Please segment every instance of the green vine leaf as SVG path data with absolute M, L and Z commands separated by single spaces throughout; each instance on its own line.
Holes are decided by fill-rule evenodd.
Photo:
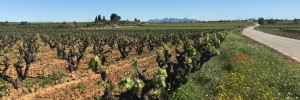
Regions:
M 137 60 L 133 60 L 132 59 L 131 64 L 134 68 L 137 68 L 138 65 Z
M 187 64 L 193 63 L 192 62 L 192 61 L 189 57 L 185 57 L 184 63 Z
M 7 82 L 1 78 L 0 79 L 0 96 L 4 96 L 8 91 Z
M 89 68 L 93 69 L 93 70 L 97 69 L 101 69 L 102 67 L 102 65 L 101 58 L 97 56 L 96 56 L 92 58 L 91 58 L 89 62 Z

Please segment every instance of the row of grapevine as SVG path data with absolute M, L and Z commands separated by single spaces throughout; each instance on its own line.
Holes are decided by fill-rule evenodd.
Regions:
M 39 46 L 37 42 L 38 36 L 37 38 L 37 34 L 22 34 L 18 33 L 14 34 L 9 34 L 1 33 L 0 39 L 1 43 L 0 52 L 1 53 L 0 56 L 4 56 L 3 57 L 2 65 L 5 67 L 0 74 L 1 74 L 0 77 L 6 81 L 12 83 L 14 87 L 14 88 L 18 88 L 18 82 L 19 82 L 26 79 L 28 76 L 29 71 L 30 67 L 30 64 L 34 62 L 36 58 L 38 52 Z M 10 76 L 6 74 L 7 71 L 11 66 L 10 62 L 9 64 L 10 59 L 9 57 L 5 55 L 5 54 L 13 48 L 17 43 L 17 45 L 19 53 L 19 55 L 16 54 L 15 56 L 21 57 L 12 65 L 14 66 L 18 76 L 16 79 L 14 79 Z M 22 69 L 24 66 L 22 65 L 25 65 L 25 70 L 24 73 Z
M 300 29 L 298 28 L 279 28 L 280 31 L 291 33 L 295 33 L 300 34 Z
M 66 60 L 68 63 L 67 69 L 71 72 L 78 70 L 80 66 L 80 63 L 88 47 L 92 47 L 92 49 L 94 56 L 90 61 L 89 66 L 96 74 L 101 74 L 102 80 L 106 85 L 105 93 L 102 98 L 107 99 L 123 98 L 128 99 L 156 99 L 160 98 L 162 93 L 171 93 L 187 82 L 190 74 L 201 69 L 204 63 L 219 53 L 216 49 L 225 38 L 227 34 L 227 30 L 118 30 L 96 31 L 84 31 L 76 30 L 72 31 L 56 30 L 46 31 L 30 31 L 35 34 L 25 34 L 21 32 L 16 32 L 2 31 L 0 34 L 0 48 L 1 54 L 4 58 L 2 62 L 5 67 L 1 74 L 1 78 L 8 82 L 13 84 L 15 88 L 18 88 L 18 83 L 28 77 L 28 72 L 30 68 L 30 64 L 34 62 L 40 45 L 37 41 L 41 41 L 52 49 L 56 51 L 56 56 L 61 59 Z M 146 78 L 142 70 L 137 69 L 138 62 L 134 60 L 132 65 L 135 67 L 137 73 L 133 73 L 132 77 L 124 78 L 121 80 L 119 85 L 127 90 L 118 95 L 114 95 L 114 87 L 111 80 L 106 78 L 106 71 L 101 67 L 109 62 L 107 59 L 113 51 L 118 51 L 120 55 L 120 61 L 128 58 L 132 52 L 136 52 L 139 55 L 145 52 L 154 50 L 157 51 L 157 63 L 160 68 L 154 78 L 150 80 Z M 13 65 L 18 75 L 18 79 L 14 79 L 5 73 L 11 64 L 8 63 L 9 57 L 5 56 L 5 52 L 16 45 L 19 49 L 19 55 L 21 59 L 18 59 Z M 25 65 L 25 72 L 22 72 L 23 65 Z M 175 51 L 175 53 L 171 53 L 171 51 Z

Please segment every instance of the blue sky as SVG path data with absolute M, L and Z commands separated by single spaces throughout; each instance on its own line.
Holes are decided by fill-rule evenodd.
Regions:
M 240 19 L 251 18 L 259 18 L 257 17 L 288 19 L 300 18 L 300 0 L 0 0 L 0 21 L 27 21 L 31 22 L 60 21 L 93 21 L 96 15 L 99 14 L 104 15 L 108 19 L 112 13 L 116 13 L 122 17 L 122 21 L 127 19 L 132 20 L 135 18 L 141 19 L 142 21 L 146 21 L 150 19 L 154 19 L 171 18 L 184 18 L 186 17 L 201 20 L 214 20 L 237 19 L 237 14 Z

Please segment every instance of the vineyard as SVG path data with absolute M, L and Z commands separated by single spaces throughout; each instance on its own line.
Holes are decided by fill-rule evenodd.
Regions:
M 25 28 L 21 28 L 17 25 L 4 26 L 0 26 L 0 79 L 1 87 L 0 91 L 2 99 L 82 99 L 109 100 L 120 99 L 124 100 L 141 99 L 149 100 L 169 99 L 173 100 L 190 99 L 223 99 L 227 100 L 238 99 L 298 99 L 300 94 L 299 81 L 299 66 L 285 59 L 262 46 L 244 38 L 240 35 L 243 28 L 254 23 L 236 22 L 212 22 L 210 23 L 155 23 L 147 25 L 135 27 L 124 27 L 104 29 L 79 27 L 75 29 L 61 28 L 53 29 L 54 27 L 48 24 L 41 24 L 42 28 L 36 28 L 39 24 L 30 25 Z
M 300 24 L 292 22 L 286 21 L 288 22 L 279 22 L 275 24 L 271 24 L 271 25 L 269 24 L 260 26 L 258 29 L 267 33 L 268 33 L 281 36 L 287 37 L 289 38 L 300 39 Z
M 0 26 L 0 100 L 300 100 L 300 27 L 299 0 L 284 2 L 277 0 L 271 2 L 266 0 L 256 1 L 238 0 L 240 1 L 225 0 L 217 2 L 212 0 L 195 0 L 191 1 L 175 0 L 170 1 L 164 0 L 155 1 L 151 0 L 124 2 L 125 1 L 93 0 L 86 1 L 80 0 L 34 0 L 30 2 L 23 0 L 0 0 L 1 5 Z M 256 4 L 251 5 L 252 1 Z
M 205 23 L 197 28 L 189 29 L 185 28 L 173 30 L 165 28 L 173 27 L 174 28 L 183 26 L 162 24 L 160 29 L 152 26 L 135 29 L 130 28 L 126 29 L 95 30 L 79 29 L 66 29 L 62 30 L 40 29 L 28 28 L 28 30 L 20 29 L 2 29 L 0 34 L 1 66 L 1 92 L 2 96 L 10 98 L 52 98 L 54 99 L 66 97 L 76 98 L 117 99 L 157 99 L 164 98 L 163 96 L 167 94 L 171 94 L 188 81 L 188 76 L 193 73 L 201 69 L 204 63 L 220 53 L 217 49 L 220 47 L 220 43 L 225 40 L 226 36 L 230 30 L 239 27 L 243 27 L 244 23 Z M 76 93 L 54 93 L 65 91 L 70 88 Z M 197 25 L 187 26 L 188 27 L 197 27 Z M 219 28 L 222 24 L 226 28 Z M 204 26 L 212 28 L 203 29 Z M 77 93 L 85 93 L 81 96 Z

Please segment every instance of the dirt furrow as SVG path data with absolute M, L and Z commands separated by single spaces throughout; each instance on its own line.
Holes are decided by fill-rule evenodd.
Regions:
M 68 88 L 72 85 L 75 85 L 80 83 L 81 82 L 87 82 L 87 84 L 89 80 L 96 80 L 100 78 L 100 75 L 98 74 L 93 74 L 93 75 L 80 78 L 80 79 L 75 80 L 56 85 L 46 88 L 39 89 L 37 92 L 34 92 L 23 96 L 17 99 L 22 100 L 34 99 L 38 96 L 36 95 L 45 95 L 50 94 L 57 91 Z M 111 65 L 106 67 L 106 69 L 108 72 L 108 78 L 114 81 L 119 80 L 120 76 L 117 79 L 114 74 L 118 72 L 119 74 L 121 70 L 122 71 L 130 71 L 131 64 L 129 60 L 125 60 L 125 61 L 118 62 L 117 64 Z M 156 56 L 149 56 L 151 57 L 147 57 L 140 59 L 138 59 L 138 62 L 144 62 Z M 13 98 L 9 98 L 7 99 L 11 99 Z M 123 76 L 122 74 L 121 76 Z M 125 69 L 127 70 L 124 70 Z M 152 70 L 151 71 L 152 73 Z

